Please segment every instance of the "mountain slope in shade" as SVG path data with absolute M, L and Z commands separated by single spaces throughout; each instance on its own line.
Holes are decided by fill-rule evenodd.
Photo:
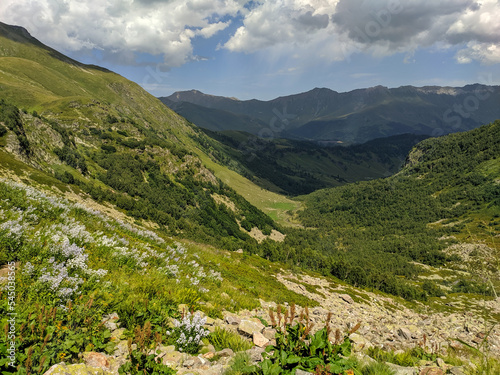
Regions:
M 472 129 L 500 118 L 500 87 L 475 84 L 462 87 L 445 87 L 433 86 L 421 87 L 405 86 L 391 89 L 381 86 L 341 93 L 324 88 L 316 88 L 307 92 L 278 98 L 268 101 L 250 100 L 244 101 L 208 95 L 195 90 L 179 92 L 160 100 L 197 125 L 212 130 L 243 130 L 266 137 L 282 137 L 297 139 L 341 141 L 345 143 L 361 143 L 372 139 L 408 133 L 428 135 L 439 135 Z M 263 124 L 258 130 L 254 128 L 245 128 L 246 124 L 236 118 L 229 123 L 221 118 L 217 123 L 214 109 L 250 117 Z M 204 119 L 204 108 L 210 108 L 210 121 Z M 196 104 L 196 107 L 182 105 L 185 103 Z

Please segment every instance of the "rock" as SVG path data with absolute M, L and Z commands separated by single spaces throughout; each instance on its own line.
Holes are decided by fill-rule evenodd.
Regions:
M 404 367 L 400 366 L 387 362 L 386 363 L 386 364 L 389 368 L 395 372 L 395 375 L 416 375 L 418 374 L 418 370 L 416 368 L 412 367 Z
M 105 327 L 111 331 L 112 331 L 116 330 L 119 326 L 118 319 L 119 321 L 119 317 L 117 313 L 115 312 L 112 313 L 104 316 L 103 315 L 102 323 L 103 321 Z
M 202 374 L 205 375 L 222 375 L 224 371 L 224 368 L 222 364 L 215 364 L 215 365 L 203 370 Z
M 269 339 L 266 338 L 262 333 L 258 332 L 254 332 L 253 335 L 253 342 L 256 346 L 260 347 L 264 347 L 265 346 L 269 343 Z
M 297 375 L 309 375 L 312 373 L 299 369 L 297 369 L 295 373 Z
M 353 333 L 349 336 L 352 341 L 354 350 L 359 352 L 360 351 L 369 348 L 374 346 L 366 339 L 366 338 L 361 335 L 356 333 Z
M 197 361 L 197 357 L 191 357 L 183 362 L 183 366 L 191 369 L 192 368 L 199 367 L 200 364 L 201 366 L 201 362 Z
M 398 331 L 397 330 L 399 336 L 406 340 L 411 340 L 412 336 L 411 337 L 411 332 L 406 328 L 399 328 Z
M 437 358 L 436 363 L 438 366 L 439 367 L 446 370 L 447 367 L 446 364 L 442 358 Z
M 270 340 L 274 339 L 276 335 L 276 331 L 275 329 L 270 327 L 266 327 L 262 332 L 263 336 L 268 339 Z
M 172 351 L 174 352 L 167 352 L 163 358 L 162 359 L 162 363 L 171 367 L 174 368 L 178 367 L 181 361 L 184 357 L 184 354 L 181 353 L 177 351 Z
M 210 359 L 214 357 L 215 355 L 215 353 L 211 351 L 209 352 L 208 352 L 202 355 L 204 357 L 202 358 Z
M 353 301 L 352 297 L 347 294 L 340 294 L 339 297 L 340 298 L 346 302 L 350 304 L 354 304 L 354 299 Z
M 125 328 L 117 328 L 111 332 L 111 341 L 116 341 L 124 339 L 124 337 L 123 336 L 126 330 Z
M 54 365 L 47 370 L 43 375 L 114 375 L 112 372 L 98 368 L 88 366 L 85 364 L 77 364 L 67 365 L 63 362 L 58 364 Z
M 442 369 L 435 367 L 425 367 L 420 371 L 419 375 L 443 375 L 444 373 Z
M 213 326 L 215 324 L 215 320 L 214 319 L 207 316 L 206 318 L 206 322 L 205 325 L 208 326 Z
M 263 360 L 262 353 L 264 352 L 264 348 L 254 347 L 253 348 L 246 351 L 246 352 L 250 357 L 250 359 L 252 363 L 260 362 Z
M 465 375 L 464 367 L 460 366 L 456 366 L 449 369 L 449 370 L 452 375 Z
M 118 357 L 120 356 L 124 356 L 128 355 L 129 351 L 128 350 L 128 344 L 127 340 L 123 340 L 119 341 L 115 348 L 114 353 L 113 351 L 113 356 Z
M 260 333 L 265 328 L 263 324 L 257 319 L 253 320 L 245 319 L 243 319 L 238 326 L 238 331 L 239 331 L 249 336 L 251 336 L 256 332 Z
M 359 353 L 359 352 L 354 354 L 357 360 L 361 365 L 366 366 L 372 364 L 377 363 L 377 361 L 369 356 L 363 353 Z
M 219 356 L 222 357 L 230 357 L 234 356 L 234 354 L 233 350 L 227 348 L 215 353 Z
M 239 249 L 235 251 L 236 253 L 243 254 L 243 249 Z
M 109 362 L 105 354 L 94 352 L 84 352 L 83 355 L 84 361 L 87 366 L 92 367 L 100 368 L 109 369 Z
M 236 315 L 231 313 L 227 313 L 225 317 L 225 322 L 230 325 L 238 325 L 241 323 L 241 319 L 240 317 Z

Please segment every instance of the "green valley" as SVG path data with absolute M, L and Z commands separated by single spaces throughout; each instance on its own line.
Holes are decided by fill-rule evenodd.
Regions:
M 105 375 L 130 374 L 296 374 L 305 373 L 354 375 L 393 374 L 403 365 L 412 373 L 439 366 L 441 373 L 496 374 L 499 368 L 500 212 L 500 120 L 479 127 L 483 115 L 478 112 L 467 126 L 473 130 L 436 137 L 409 126 L 404 133 L 375 128 L 363 135 L 355 114 L 347 120 L 356 123 L 344 145 L 318 144 L 324 131 L 297 139 L 252 135 L 268 123 L 269 118 L 251 118 L 254 102 L 242 103 L 235 99 L 194 95 L 197 118 L 213 124 L 203 128 L 183 118 L 136 84 L 106 69 L 74 61 L 33 38 L 25 29 L 0 23 L 0 326 L 5 332 L 0 341 L 0 373 L 5 374 L 67 374 L 71 366 L 82 366 Z M 393 94 L 379 88 L 368 93 L 374 103 Z M 291 100 L 312 109 L 313 98 L 300 94 Z M 319 104 L 332 93 L 313 89 Z M 236 128 L 218 127 L 222 110 L 228 110 L 222 118 Z M 17 359 L 18 367 L 8 365 L 10 345 Z M 335 122 L 326 106 L 321 121 Z M 272 106 L 288 103 L 282 98 L 266 107 L 272 115 Z M 205 116 L 200 112 L 207 103 L 214 107 Z M 304 123 L 321 120 L 303 115 Z M 297 122 L 293 132 L 306 131 Z M 266 345 L 272 353 L 262 358 Z M 362 115 L 373 115 L 366 107 Z

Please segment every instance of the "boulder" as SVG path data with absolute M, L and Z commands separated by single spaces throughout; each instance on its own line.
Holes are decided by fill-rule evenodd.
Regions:
M 265 327 L 258 319 L 243 319 L 238 326 L 238 331 L 249 336 L 251 336 L 256 332 L 261 333 Z
M 392 363 L 386 362 L 386 364 L 389 368 L 395 372 L 395 375 L 418 375 L 418 371 L 416 368 L 412 367 L 404 367 L 396 365 Z
M 84 361 L 86 365 L 90 367 L 94 367 L 106 369 L 109 369 L 109 362 L 107 356 L 101 353 L 93 352 L 84 352 L 83 355 Z
M 269 338 L 268 340 L 262 333 L 258 332 L 254 332 L 253 335 L 253 341 L 254 345 L 259 346 L 257 347 L 262 347 L 266 346 L 269 342 Z
M 353 301 L 352 297 L 347 294 L 341 294 L 340 293 L 339 298 L 350 304 L 354 304 L 354 299 Z
M 225 322 L 230 325 L 234 325 L 237 326 L 241 323 L 241 319 L 238 315 L 230 313 L 226 313 L 228 314 L 225 314 Z
M 168 352 L 163 356 L 162 361 L 163 364 L 173 368 L 177 368 L 185 356 L 184 354 L 177 351 L 172 351 L 174 352 Z
M 398 329 L 398 335 L 402 338 L 406 340 L 411 340 L 412 336 L 410 331 L 406 328 L 403 327 Z
M 101 369 L 103 368 L 90 367 L 83 363 L 79 364 L 66 365 L 64 362 L 54 365 L 47 370 L 43 375 L 114 375 L 112 372 Z
M 105 327 L 111 331 L 113 331 L 120 327 L 119 326 L 120 324 L 118 323 L 119 317 L 117 313 L 113 311 L 113 313 L 103 316 L 102 322 L 103 322 Z
M 354 351 L 358 351 L 358 352 L 364 349 L 369 349 L 367 348 L 373 347 L 372 343 L 363 336 L 359 334 L 355 333 L 352 333 L 349 337 L 352 341 Z
M 426 367 L 422 369 L 421 370 L 419 374 L 420 375 L 442 375 L 444 374 L 443 370 L 437 367 Z
M 262 332 L 263 336 L 270 340 L 274 339 L 276 335 L 276 329 L 270 327 L 266 327 Z
M 222 357 L 230 357 L 234 356 L 234 353 L 232 349 L 227 348 L 215 353 L 219 356 Z

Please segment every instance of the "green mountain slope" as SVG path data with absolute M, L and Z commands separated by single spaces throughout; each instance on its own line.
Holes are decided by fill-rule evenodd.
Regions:
M 263 188 L 283 194 L 295 196 L 310 193 L 318 189 L 342 185 L 353 182 L 386 177 L 399 171 L 410 149 L 417 143 L 428 136 L 408 134 L 373 140 L 361 145 L 326 147 L 313 142 L 278 139 L 265 140 L 248 133 L 232 131 L 216 132 L 205 130 L 205 133 L 219 142 L 200 140 L 200 144 L 204 145 L 206 152 L 210 154 L 219 162 L 237 171 Z
M 0 110 L 3 124 L 0 143 L 5 151 L 14 155 L 20 160 L 55 176 L 64 183 L 72 184 L 99 201 L 107 201 L 137 219 L 156 222 L 168 233 L 216 244 L 232 249 L 257 247 L 257 241 L 248 234 L 254 226 L 267 235 L 277 228 L 273 221 L 228 186 L 220 181 L 203 164 L 198 155 L 202 153 L 193 136 L 203 137 L 203 133 L 134 83 L 114 73 L 98 67 L 81 64 L 64 56 L 33 38 L 22 28 L 0 24 Z M 248 184 L 257 191 L 261 189 L 255 185 Z
M 376 276 L 383 270 L 389 268 L 411 280 L 419 267 L 413 264 L 398 271 L 399 260 L 410 260 L 436 267 L 447 265 L 469 272 L 477 285 L 465 280 L 442 281 L 440 286 L 459 291 L 461 286 L 467 285 L 472 290 L 493 292 L 492 285 L 499 286 L 500 256 L 497 236 L 500 226 L 500 120 L 489 125 L 470 131 L 422 141 L 409 154 L 406 166 L 397 174 L 389 178 L 347 185 L 338 188 L 322 190 L 305 197 L 305 209 L 299 213 L 302 223 L 309 227 L 315 227 L 325 237 L 320 241 L 326 254 L 333 254 L 331 273 L 353 283 L 375 287 L 384 281 Z M 470 243 L 473 250 L 479 243 L 482 250 L 469 257 L 469 253 L 460 252 L 456 242 Z M 465 263 L 474 269 L 468 268 L 462 269 Z

